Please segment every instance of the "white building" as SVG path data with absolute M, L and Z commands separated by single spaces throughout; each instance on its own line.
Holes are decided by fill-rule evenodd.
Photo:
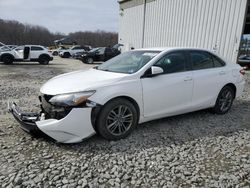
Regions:
M 215 51 L 227 59 L 236 62 L 240 45 L 241 38 L 243 33 L 250 33 L 250 28 L 248 24 L 248 11 L 249 0 L 120 0 L 120 18 L 119 39 L 119 43 L 124 44 L 124 50 L 129 50 L 135 48 L 176 46 L 183 47 L 195 47 L 204 48 Z

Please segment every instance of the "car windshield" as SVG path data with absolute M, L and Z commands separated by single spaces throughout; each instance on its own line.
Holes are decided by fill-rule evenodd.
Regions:
M 67 48 L 62 46 L 62 47 L 57 48 L 60 50 L 64 50 L 65 48 L 65 50 L 69 48 Z
M 0 51 L 6 51 L 11 50 L 11 48 L 7 46 L 2 46 L 1 48 L 0 46 Z
M 96 68 L 98 70 L 108 71 L 113 72 L 129 74 L 132 74 L 138 71 L 158 54 L 161 52 L 159 51 L 129 51 L 131 52 L 126 52 L 113 58 L 106 62 Z
M 17 47 L 13 50 L 20 51 L 24 50 L 24 46 L 19 46 Z
M 105 50 L 105 47 L 101 48 L 99 48 L 96 52 L 99 54 L 104 54 Z
M 89 51 L 90 52 L 94 52 L 98 50 L 100 48 L 95 48 Z

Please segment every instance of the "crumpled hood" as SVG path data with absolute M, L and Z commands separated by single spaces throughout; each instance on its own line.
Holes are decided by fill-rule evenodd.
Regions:
M 94 69 L 88 69 L 90 70 L 85 70 L 77 71 L 60 75 L 55 77 L 51 79 L 47 82 L 41 87 L 40 92 L 43 94 L 51 95 L 55 95 L 74 92 L 85 91 L 96 89 L 98 87 L 107 85 L 118 81 L 128 75 L 125 74 L 117 73 L 102 71 Z

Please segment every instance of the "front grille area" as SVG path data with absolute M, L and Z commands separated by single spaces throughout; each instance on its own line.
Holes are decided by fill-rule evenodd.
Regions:
M 42 111 L 45 115 L 45 119 L 55 119 L 59 120 L 63 118 L 69 114 L 72 109 L 73 108 L 67 107 L 61 107 L 52 105 L 49 101 L 53 96 L 51 95 L 43 95 L 38 97 L 41 103 L 41 107 Z

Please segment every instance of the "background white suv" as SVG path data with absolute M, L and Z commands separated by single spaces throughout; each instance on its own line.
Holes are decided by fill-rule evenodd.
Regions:
M 84 47 L 80 46 L 74 46 L 69 49 L 64 50 L 60 51 L 59 56 L 64 58 L 68 58 L 74 55 L 75 53 L 80 52 L 85 52 Z
M 25 45 L 23 46 L 19 46 L 11 50 L 11 49 L 6 51 L 0 52 L 0 61 L 4 62 L 6 64 L 11 64 L 14 62 L 38 62 L 41 64 L 48 64 L 50 60 L 51 61 L 54 59 L 48 51 L 48 49 L 42 46 L 36 45 Z

